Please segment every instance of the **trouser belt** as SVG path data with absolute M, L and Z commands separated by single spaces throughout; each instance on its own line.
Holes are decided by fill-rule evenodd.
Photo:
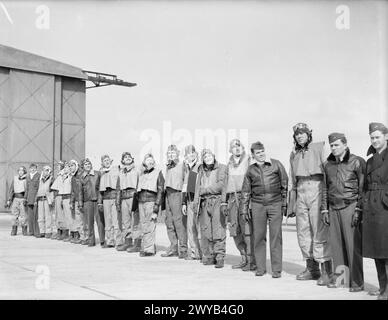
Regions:
M 24 198 L 24 193 L 15 193 L 14 196 L 14 198 Z

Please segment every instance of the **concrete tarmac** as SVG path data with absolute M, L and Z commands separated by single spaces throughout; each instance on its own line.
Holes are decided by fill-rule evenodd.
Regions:
M 326 287 L 317 286 L 314 281 L 297 281 L 294 276 L 304 270 L 304 264 L 297 242 L 295 226 L 295 219 L 289 219 L 290 225 L 283 225 L 283 271 L 281 279 L 272 279 L 270 272 L 270 261 L 267 259 L 267 274 L 262 277 L 256 277 L 253 272 L 246 272 L 231 269 L 231 265 L 237 263 L 240 259 L 232 238 L 227 238 L 227 255 L 224 269 L 216 269 L 212 266 L 205 266 L 197 261 L 187 261 L 176 258 L 163 258 L 159 256 L 169 245 L 165 225 L 160 222 L 157 226 L 157 255 L 152 257 L 139 257 L 138 253 L 119 252 L 114 249 L 103 249 L 99 246 L 90 247 L 53 240 L 22 236 L 20 228 L 17 236 L 10 237 L 11 223 L 11 216 L 0 212 L 0 299 L 118 299 L 177 299 L 181 300 L 200 299 L 251 299 L 268 300 L 277 299 L 352 300 L 376 300 L 366 292 L 377 289 L 378 285 L 376 272 L 373 260 L 364 258 L 365 292 L 351 293 L 345 288 L 330 289 Z M 269 260 L 269 249 L 266 254 Z

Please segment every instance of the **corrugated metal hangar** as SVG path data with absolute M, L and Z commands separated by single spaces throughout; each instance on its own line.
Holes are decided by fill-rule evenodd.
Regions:
M 86 71 L 73 66 L 7 46 L 0 45 L 0 209 L 4 209 L 8 186 L 18 167 L 22 165 L 27 166 L 32 162 L 37 163 L 41 170 L 42 165 L 48 164 L 53 166 L 58 161 L 62 159 L 72 159 L 81 160 L 85 155 L 85 121 L 86 101 L 85 96 L 86 88 L 86 81 L 91 81 L 95 87 L 109 85 L 122 85 L 130 87 L 137 84 L 122 81 L 112 75 Z

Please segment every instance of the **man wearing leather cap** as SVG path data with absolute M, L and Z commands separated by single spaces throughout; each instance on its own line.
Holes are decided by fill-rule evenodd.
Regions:
M 84 170 L 81 177 L 81 181 L 83 197 L 84 207 L 84 213 L 86 216 L 88 228 L 87 241 L 87 245 L 90 247 L 95 246 L 96 242 L 94 224 L 97 223 L 100 244 L 103 246 L 104 245 L 105 233 L 104 218 L 103 213 L 98 210 L 97 202 L 98 198 L 100 179 L 100 172 L 93 169 L 90 159 L 86 158 L 83 163 Z
M 365 168 L 365 162 L 362 158 L 350 153 L 347 143 L 347 139 L 343 133 L 333 133 L 328 136 L 331 152 L 324 167 L 325 171 L 325 183 L 323 189 L 321 208 L 324 223 L 329 227 L 329 239 L 333 260 L 334 270 L 337 272 L 343 271 L 338 268 L 346 265 L 348 272 L 343 273 L 350 278 L 345 280 L 346 285 L 348 282 L 350 287 L 350 292 L 355 292 L 362 291 L 364 286 L 362 253 L 361 230 L 362 200 L 364 184 Z M 334 276 L 328 286 L 330 288 L 336 288 L 338 284 L 336 282 L 337 277 Z
M 227 197 L 221 201 L 228 203 L 228 208 L 229 232 L 233 238 L 236 246 L 240 253 L 241 257 L 241 262 L 236 265 L 232 265 L 233 269 L 241 268 L 242 270 L 247 271 L 254 267 L 252 256 L 250 222 L 245 219 L 242 213 L 242 207 L 241 203 L 242 199 L 241 192 L 245 175 L 249 165 L 249 156 L 245 151 L 244 147 L 239 139 L 233 139 L 230 143 L 229 151 L 231 154 L 227 168 L 228 172 L 227 177 L 225 197 Z
M 216 269 L 224 267 L 224 262 L 226 242 L 226 231 L 227 203 L 221 203 L 223 197 L 222 195 L 225 190 L 225 186 L 227 174 L 227 169 L 225 165 L 220 163 L 216 160 L 213 152 L 208 149 L 204 149 L 201 154 L 202 162 L 200 167 L 199 167 L 194 199 L 196 211 L 199 215 L 201 231 L 201 247 L 203 256 L 202 260 L 204 265 L 215 265 Z
M 165 223 L 166 223 L 168 237 L 170 241 L 170 245 L 166 253 L 160 255 L 163 257 L 179 256 L 180 260 L 187 257 L 187 217 L 182 212 L 182 190 L 185 176 L 184 175 L 184 168 L 183 164 L 179 159 L 179 151 L 175 145 L 169 145 L 167 152 L 167 161 L 165 177 L 166 213 Z
M 136 252 L 140 251 L 140 246 L 139 229 L 139 217 L 135 199 L 139 175 L 138 171 L 135 167 L 134 159 L 129 151 L 122 154 L 121 161 L 122 167 L 120 168 L 119 179 L 119 185 L 121 196 L 120 195 L 121 205 L 121 219 L 122 223 L 120 244 L 117 248 L 118 251 L 125 251 L 128 249 L 132 249 L 128 252 Z
M 119 179 L 119 171 L 118 167 L 112 165 L 113 160 L 111 159 L 109 155 L 103 155 L 101 158 L 102 165 L 98 199 L 97 203 L 98 203 L 99 210 L 104 212 L 105 230 L 105 242 L 102 248 L 112 248 L 118 245 L 120 240 L 120 231 L 119 227 L 118 216 L 120 209 L 120 200 Z
M 388 150 L 387 146 L 388 130 L 385 125 L 378 123 L 370 123 L 369 130 L 371 145 L 366 155 L 373 155 L 367 161 L 365 183 L 366 190 L 364 198 L 363 222 L 362 226 L 363 240 L 363 256 L 367 258 L 374 258 L 376 266 L 379 284 L 379 291 L 370 293 L 378 296 L 378 300 L 388 300 L 388 204 Z
M 142 241 L 141 246 L 140 256 L 145 257 L 154 256 L 156 252 L 155 240 L 156 232 L 156 223 L 163 199 L 164 179 L 162 172 L 156 165 L 153 155 L 149 153 L 144 156 L 137 189 L 141 232 Z
M 254 252 L 257 269 L 256 276 L 263 276 L 266 272 L 266 246 L 267 224 L 269 225 L 270 249 L 272 273 L 272 278 L 280 278 L 282 269 L 282 218 L 287 209 L 287 200 L 288 178 L 287 174 L 281 162 L 275 159 L 266 159 L 264 145 L 260 142 L 256 142 L 251 145 L 251 151 L 254 161 L 249 167 L 244 179 L 242 190 L 242 213 L 248 221 L 252 221 L 254 248 Z M 250 216 L 249 203 L 250 201 L 252 212 Z
M 8 198 L 6 205 L 6 207 L 10 208 L 13 215 L 12 224 L 12 228 L 11 235 L 15 236 L 17 233 L 18 224 L 22 227 L 22 233 L 25 237 L 27 234 L 27 220 L 25 202 L 24 198 L 26 187 L 26 180 L 27 172 L 26 167 L 22 166 L 18 168 L 18 175 L 14 176 L 11 185 L 9 189 Z
M 298 123 L 293 128 L 294 147 L 290 155 L 290 178 L 292 183 L 291 200 L 296 200 L 290 202 L 288 208 L 290 212 L 296 214 L 296 221 L 298 242 L 304 259 L 306 260 L 306 269 L 296 277 L 299 280 L 318 280 L 317 285 L 327 285 L 330 281 L 332 274 L 332 266 L 330 250 L 328 242 L 328 228 L 323 222 L 320 210 L 321 204 L 321 197 L 324 178 L 324 142 L 312 143 L 312 130 L 304 123 Z M 319 264 L 322 267 L 320 272 Z

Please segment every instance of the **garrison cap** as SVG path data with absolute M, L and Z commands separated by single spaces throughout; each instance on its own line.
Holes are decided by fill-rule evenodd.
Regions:
M 387 128 L 384 124 L 375 122 L 373 122 L 369 124 L 369 134 L 370 134 L 377 130 L 381 131 L 384 134 L 388 133 L 388 129 Z
M 255 142 L 251 145 L 251 150 L 263 150 L 265 149 L 263 144 L 259 141 Z
M 333 143 L 335 141 L 339 139 L 345 139 L 346 142 L 346 139 L 345 134 L 336 132 L 333 133 L 331 133 L 328 137 L 329 143 Z

